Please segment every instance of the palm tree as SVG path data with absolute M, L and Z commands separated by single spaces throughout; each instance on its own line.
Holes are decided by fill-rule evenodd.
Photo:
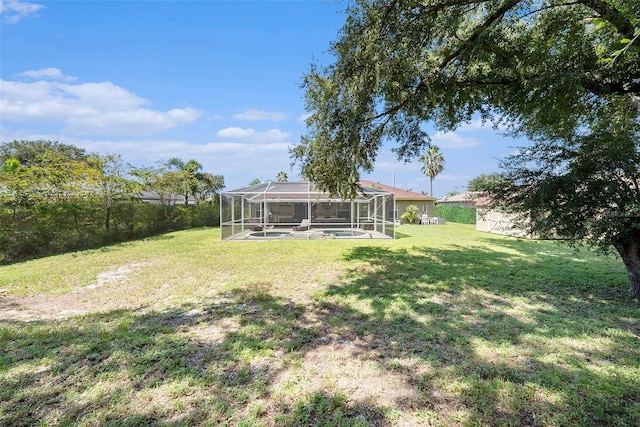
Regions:
M 202 170 L 202 165 L 197 161 L 193 159 L 189 160 L 186 162 L 179 158 L 173 157 L 166 162 L 167 167 L 176 171 L 178 184 L 181 192 L 184 196 L 184 202 L 185 206 L 188 206 L 188 199 L 190 195 L 195 195 L 197 193 L 200 181 L 199 177 L 203 177 L 199 170 Z
M 219 193 L 220 190 L 225 187 L 224 181 L 224 177 L 221 175 L 213 175 L 207 172 L 200 172 L 195 175 L 198 181 L 197 191 L 193 195 L 199 200 L 213 200 L 213 196 Z
M 436 176 L 444 170 L 445 162 L 444 158 L 440 151 L 439 147 L 435 145 L 429 145 L 429 146 L 425 153 L 417 159 L 423 164 L 421 170 L 430 180 L 430 194 L 433 198 L 433 181 Z
M 279 171 L 276 178 L 277 182 L 287 182 L 288 180 L 288 176 L 286 172 L 284 171 Z

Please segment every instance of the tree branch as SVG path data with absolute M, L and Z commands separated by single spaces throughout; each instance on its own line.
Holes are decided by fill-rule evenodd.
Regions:
M 576 0 L 576 1 L 566 3 L 558 4 L 550 4 L 544 7 L 542 7 L 538 9 L 533 10 L 519 17 L 519 19 L 522 19 L 527 17 L 541 12 L 547 10 L 553 9 L 559 7 L 573 6 L 575 5 L 582 4 L 580 0 Z
M 598 0 L 579 0 L 583 5 L 595 11 L 604 19 L 612 24 L 620 34 L 630 39 L 633 38 L 634 30 L 634 26 L 626 16 L 614 7 L 610 6 L 606 1 Z
M 640 96 L 640 80 L 635 80 L 628 82 L 623 82 L 619 81 L 613 82 L 603 80 L 593 76 L 585 76 L 581 81 L 582 86 L 587 90 L 596 95 L 620 94 L 621 95 L 633 95 L 636 97 Z
M 482 24 L 476 27 L 470 37 L 461 43 L 460 46 L 443 59 L 438 67 L 440 71 L 444 69 L 457 57 L 480 37 L 480 35 L 496 22 L 503 18 L 506 13 L 518 4 L 522 0 L 507 0 L 504 4 L 490 15 L 487 18 Z M 395 106 L 369 119 L 369 121 L 374 121 L 386 115 L 393 115 L 403 108 L 407 106 L 409 102 L 421 93 L 426 87 L 424 78 L 420 76 L 418 84 L 411 94 L 401 102 Z

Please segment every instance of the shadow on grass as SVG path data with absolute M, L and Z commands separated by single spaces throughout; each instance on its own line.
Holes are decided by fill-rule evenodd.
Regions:
M 504 252 L 482 248 L 436 249 L 425 247 L 397 250 L 379 247 L 356 247 L 345 258 L 359 266 L 349 272 L 342 283 L 331 287 L 317 299 L 327 324 L 341 324 L 344 332 L 378 341 L 377 351 L 384 351 L 383 360 L 417 359 L 429 366 L 430 374 L 416 377 L 414 372 L 407 374 L 420 386 L 423 407 L 430 408 L 442 403 L 443 389 L 448 392 L 447 407 L 465 407 L 464 424 L 499 425 L 638 425 L 640 421 L 640 393 L 638 307 L 624 298 L 624 271 L 611 272 L 596 262 L 570 258 L 573 251 L 522 242 L 507 242 Z
M 616 289 L 624 283 L 624 272 L 610 273 L 596 263 L 570 258 L 545 246 L 507 244 L 502 251 L 479 247 L 436 250 L 424 247 L 394 250 L 373 246 L 355 246 L 345 257 L 350 268 L 337 284 L 318 294 L 312 304 L 303 305 L 270 294 L 270 283 L 255 283 L 201 303 L 164 311 L 146 312 L 122 310 L 71 318 L 65 321 L 0 321 L 0 425 L 363 425 L 387 426 L 406 422 L 408 412 L 419 425 L 639 425 L 640 403 L 638 312 Z M 308 382 L 315 375 L 304 363 L 306 357 L 324 348 L 328 358 L 338 353 L 334 365 L 354 360 L 382 378 L 401 377 L 411 390 L 410 398 L 395 400 L 390 407 L 324 386 L 292 400 L 273 394 L 281 375 L 291 369 Z M 366 389 L 374 379 L 356 376 L 353 389 Z
M 412 237 L 410 235 L 403 233 L 400 232 L 396 230 L 395 233 L 395 238 L 396 240 L 401 239 Z
M 316 392 L 308 399 L 298 401 L 293 410 L 288 413 L 278 415 L 275 419 L 275 424 L 279 426 L 286 426 L 290 427 L 301 426 L 356 426 L 366 427 L 370 426 L 372 422 L 379 426 L 389 425 L 385 420 L 384 413 L 366 404 L 350 404 L 346 396 L 342 394 L 336 394 L 332 395 L 322 392 Z
M 121 310 L 72 318 L 65 321 L 22 321 L 0 320 L 0 425 L 240 425 L 258 425 L 260 417 L 269 425 L 276 417 L 281 425 L 296 425 L 299 420 L 319 419 L 328 416 L 344 425 L 385 425 L 383 412 L 370 405 L 362 405 L 360 410 L 346 404 L 343 396 L 321 393 L 309 399 L 304 395 L 297 403 L 281 403 L 275 415 L 254 402 L 269 398 L 269 386 L 295 356 L 313 347 L 318 331 L 300 321 L 306 310 L 304 306 L 273 297 L 267 293 L 265 284 L 257 283 L 248 288 L 238 289 L 205 304 L 158 312 L 139 313 L 131 310 Z

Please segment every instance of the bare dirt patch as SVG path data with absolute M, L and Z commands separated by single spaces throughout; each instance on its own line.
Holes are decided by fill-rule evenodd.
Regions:
M 128 279 L 132 272 L 152 264 L 148 262 L 143 262 L 139 263 L 131 263 L 99 273 L 96 278 L 96 283 L 88 286 L 83 289 L 91 289 L 109 284 L 123 281 Z
M 62 319 L 77 315 L 98 311 L 126 308 L 131 308 L 132 304 L 125 299 L 109 297 L 109 293 L 121 296 L 122 292 L 121 287 L 125 286 L 133 273 L 153 263 L 147 262 L 133 262 L 99 273 L 96 277 L 96 281 L 87 286 L 79 288 L 70 293 L 59 295 L 49 295 L 41 294 L 32 296 L 18 297 L 6 293 L 0 294 L 0 320 L 17 320 L 26 321 Z

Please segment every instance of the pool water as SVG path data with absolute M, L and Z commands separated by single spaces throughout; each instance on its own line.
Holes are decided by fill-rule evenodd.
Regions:
M 312 230 L 308 232 L 304 232 L 296 233 L 298 236 L 307 234 L 321 237 L 322 235 L 327 236 L 324 238 L 336 238 L 371 237 L 371 236 L 368 232 L 360 230 L 334 229 L 324 229 L 322 230 Z M 286 238 L 292 236 L 292 231 L 267 231 L 250 233 L 248 237 L 250 239 L 275 239 Z
M 336 238 L 345 237 L 359 237 L 369 235 L 367 232 L 359 230 L 348 230 L 330 229 L 326 229 L 321 231 L 326 235 L 335 236 Z
M 251 233 L 250 232 L 249 237 L 263 238 L 272 239 L 277 239 L 283 236 L 287 236 L 291 233 L 288 231 L 267 231 L 265 232 L 257 232 Z

